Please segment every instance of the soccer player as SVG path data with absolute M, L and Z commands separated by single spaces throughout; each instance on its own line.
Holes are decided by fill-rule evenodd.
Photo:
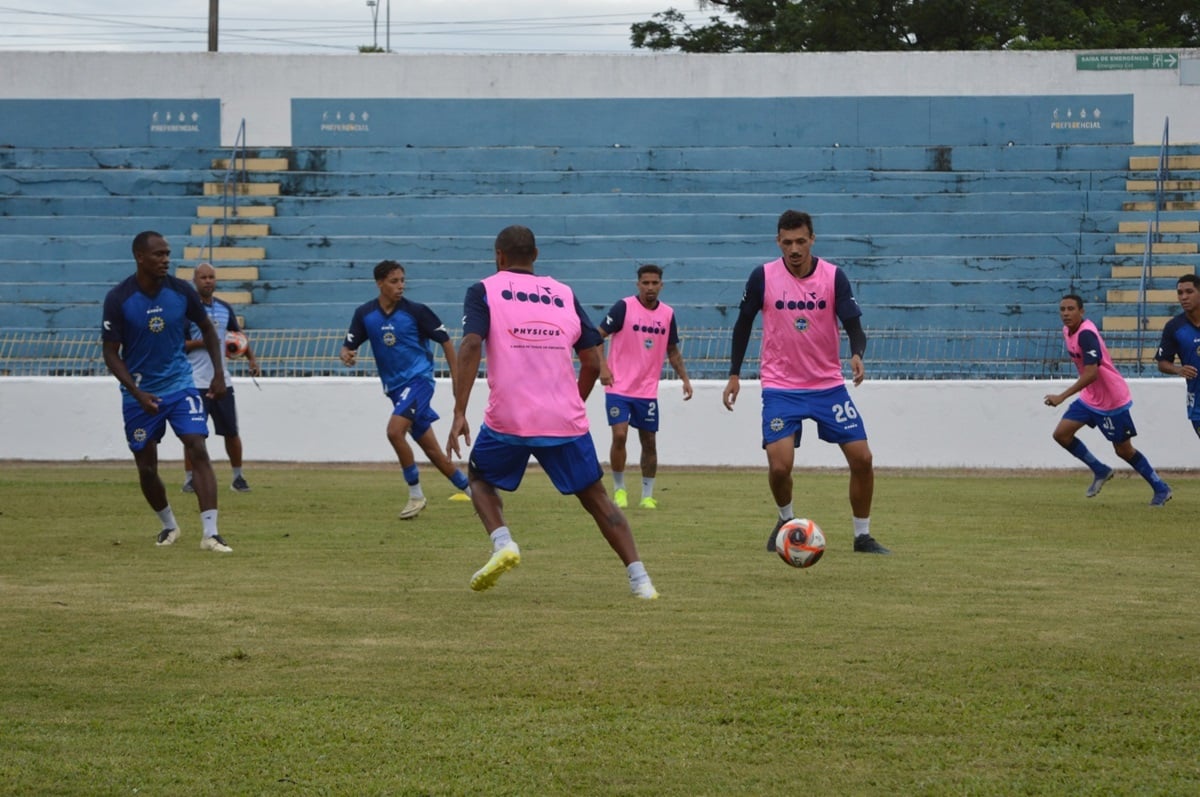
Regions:
M 1059 309 L 1066 349 L 1079 374 L 1077 380 L 1061 393 L 1045 395 L 1044 404 L 1055 408 L 1075 393 L 1080 395 L 1068 408 L 1053 432 L 1054 440 L 1091 469 L 1094 478 L 1086 493 L 1087 498 L 1098 496 L 1106 482 L 1114 476 L 1114 470 L 1098 460 L 1075 435 L 1084 426 L 1096 427 L 1112 443 L 1115 453 L 1137 471 L 1154 489 L 1150 506 L 1162 506 L 1172 499 L 1172 490 L 1158 475 L 1144 455 L 1137 451 L 1130 440 L 1137 434 L 1131 414 L 1132 399 L 1127 383 L 1114 366 L 1104 343 L 1095 325 L 1084 317 L 1084 302 L 1077 294 L 1067 294 L 1060 299 Z
M 443 323 L 428 306 L 404 298 L 406 272 L 399 262 L 384 260 L 376 265 L 373 272 L 380 295 L 356 309 L 340 353 L 340 359 L 348 368 L 356 365 L 358 348 L 369 339 L 383 390 L 394 405 L 386 430 L 388 439 L 398 457 L 410 496 L 398 517 L 405 520 L 416 518 L 427 504 L 420 482 L 415 456 L 405 437 L 411 434 L 434 466 L 460 490 L 468 490 L 468 479 L 440 450 L 431 425 L 440 417 L 431 406 L 435 386 L 432 343 L 441 344 L 450 372 L 452 385 L 456 383 L 456 358 L 454 346 Z
M 625 485 L 626 445 L 630 425 L 638 430 L 641 449 L 641 509 L 657 509 L 657 501 L 653 496 L 657 465 L 656 435 L 659 425 L 657 390 L 664 360 L 668 359 L 683 384 L 684 401 L 690 400 L 694 393 L 678 346 L 679 338 L 673 309 L 658 298 L 662 288 L 663 268 L 654 264 L 644 264 L 637 269 L 637 294 L 615 303 L 597 329 L 602 338 L 611 338 L 607 358 L 602 358 L 599 379 L 606 389 L 606 412 L 612 436 L 610 460 L 614 485 L 614 501 L 620 509 L 628 506 L 628 495 Z
M 778 219 L 776 241 L 783 257 L 755 268 L 749 275 L 733 331 L 730 375 L 723 393 L 723 405 L 732 412 L 740 389 L 740 371 L 751 336 L 755 315 L 763 312 L 761 365 L 763 446 L 767 455 L 769 485 L 778 510 L 778 520 L 767 542 L 767 551 L 775 551 L 775 534 L 786 521 L 794 517 L 792 469 L 805 418 L 815 421 L 820 439 L 840 446 L 850 470 L 849 497 L 853 518 L 855 553 L 890 554 L 869 532 L 874 480 L 873 459 L 862 419 L 846 387 L 839 351 L 839 320 L 849 339 L 853 385 L 863 382 L 866 336 L 861 324 L 861 312 L 847 277 L 838 266 L 812 255 L 815 238 L 811 215 L 788 209 Z
M 489 399 L 471 454 L 468 468 L 474 507 L 492 541 L 492 556 L 472 577 L 470 587 L 479 592 L 493 587 L 502 574 L 520 564 L 520 551 L 503 516 L 503 501 L 497 490 L 514 491 L 521 482 L 531 455 L 536 458 L 561 494 L 573 494 L 592 517 L 607 542 L 625 565 L 631 591 L 636 598 L 653 599 L 659 597 L 640 559 L 629 523 L 604 490 L 602 471 L 589 430 L 585 402 L 599 374 L 602 340 L 568 285 L 533 273 L 538 252 L 533 232 L 524 226 L 509 226 L 498 234 L 493 251 L 498 272 L 471 286 L 465 295 L 463 338 L 460 344 L 460 375 L 447 451 L 458 455 L 460 436 L 470 446 L 470 430 L 465 416 L 486 340 Z M 580 370 L 577 378 L 571 350 L 579 354 Z
M 104 302 L 101 338 L 105 364 L 121 385 L 125 435 L 137 466 L 142 494 L 163 525 L 155 544 L 169 547 L 179 538 L 179 528 L 158 473 L 157 448 L 169 423 L 193 463 L 193 483 L 200 511 L 203 533 L 202 550 L 225 553 L 233 551 L 218 533 L 216 482 L 205 441 L 208 431 L 204 401 L 193 380 L 192 369 L 184 352 L 185 326 L 189 320 L 199 328 L 209 360 L 214 366 L 221 361 L 221 341 L 198 296 L 189 284 L 169 275 L 171 248 L 160 233 L 145 230 L 134 237 L 132 249 L 137 271 L 108 292 Z M 217 369 L 206 392 L 211 399 L 219 400 L 226 390 L 222 371 Z
M 1200 404 L 1197 400 L 1197 393 L 1200 388 L 1200 300 L 1200 277 L 1194 274 L 1188 274 L 1180 277 L 1177 283 L 1177 296 L 1182 312 L 1171 319 L 1164 328 L 1160 345 L 1156 354 L 1157 366 L 1160 372 L 1167 374 L 1181 376 L 1186 380 L 1186 402 L 1188 418 L 1196 432 L 1200 437 Z M 1180 364 L 1174 365 L 1177 357 Z
M 225 355 L 225 347 L 221 345 L 222 365 L 226 391 L 220 399 L 204 398 L 206 413 L 212 420 L 215 433 L 223 438 L 225 448 L 233 473 L 231 489 L 238 492 L 250 492 L 250 487 L 243 475 L 243 448 L 239 430 L 234 390 Z M 220 338 L 224 338 L 226 331 L 241 331 L 236 315 L 228 303 L 214 295 L 217 283 L 216 271 L 210 263 L 201 263 L 195 269 L 193 283 L 202 303 Z M 214 371 L 200 329 L 189 322 L 186 326 L 187 339 L 184 348 L 192 368 L 194 382 L 198 387 L 211 384 Z M 195 492 L 192 482 L 193 467 L 186 448 L 184 454 L 185 481 L 181 490 L 185 493 Z M 261 372 L 252 348 L 249 344 L 245 354 L 251 374 L 257 377 Z

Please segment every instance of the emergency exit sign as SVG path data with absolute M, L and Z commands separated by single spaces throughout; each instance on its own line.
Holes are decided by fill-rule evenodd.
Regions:
M 1076 59 L 1077 71 L 1175 69 L 1179 63 L 1178 53 L 1113 52 L 1109 53 L 1077 54 Z

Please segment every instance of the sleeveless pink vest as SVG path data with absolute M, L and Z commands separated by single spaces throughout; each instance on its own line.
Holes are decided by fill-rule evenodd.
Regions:
M 609 337 L 609 364 L 613 377 L 613 385 L 606 387 L 606 392 L 633 398 L 656 399 L 659 380 L 666 356 L 673 312 L 671 307 L 660 301 L 654 310 L 646 309 L 634 295 L 624 299 L 626 307 L 624 324 L 620 330 Z
M 1083 354 L 1078 341 L 1078 334 L 1086 329 L 1095 333 L 1100 349 L 1100 361 L 1098 365 L 1098 378 L 1080 392 L 1079 397 L 1091 408 L 1102 411 L 1107 411 L 1119 409 L 1131 403 L 1131 393 L 1125 380 L 1113 365 L 1105 344 L 1093 322 L 1085 318 L 1073 334 L 1064 326 L 1063 330 L 1064 340 L 1069 354 L 1078 371 L 1082 374 L 1083 366 Z
M 764 265 L 763 339 L 761 365 L 761 381 L 764 388 L 795 390 L 820 390 L 845 385 L 839 353 L 840 340 L 835 308 L 835 266 L 817 258 L 813 273 L 802 279 L 793 277 L 781 258 Z
M 490 394 L 484 417 L 487 426 L 498 433 L 524 437 L 576 437 L 589 431 L 585 406 L 579 395 L 573 356 L 573 346 L 580 336 L 581 326 L 572 289 L 549 277 L 502 270 L 483 280 L 490 314 L 490 328 L 485 342 L 487 374 Z

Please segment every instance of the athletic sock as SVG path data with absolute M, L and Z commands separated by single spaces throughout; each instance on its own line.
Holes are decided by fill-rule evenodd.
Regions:
M 469 482 L 467 476 L 460 470 L 456 469 L 450 480 L 455 487 L 463 491 L 469 491 Z
M 232 472 L 234 479 L 243 478 L 243 471 L 242 467 L 232 467 Z
M 789 520 L 795 517 L 792 503 L 790 503 L 778 507 L 778 515 L 781 520 Z
M 870 532 L 870 518 L 863 518 L 853 517 L 854 536 L 857 538 L 860 537 L 869 536 Z
M 217 524 L 218 509 L 201 511 L 200 515 L 202 523 L 203 535 L 206 538 L 218 535 Z
M 613 470 L 612 474 L 614 486 L 614 489 L 618 489 L 622 490 L 625 489 L 625 475 L 623 471 L 619 472 Z
M 416 464 L 402 468 L 403 476 L 407 484 L 411 486 L 419 484 L 419 470 Z
M 511 532 L 507 526 L 500 526 L 490 533 L 493 546 L 493 552 L 512 542 Z
M 1076 437 L 1069 446 L 1065 447 L 1067 451 L 1088 466 L 1096 476 L 1101 476 L 1110 469 L 1102 463 L 1094 456 L 1083 442 Z
M 1156 472 L 1145 456 L 1139 451 L 1127 462 L 1153 487 L 1156 492 L 1164 489 L 1166 485 Z
M 156 514 L 160 520 L 164 530 L 174 529 L 178 529 L 178 523 L 169 504 L 164 510 L 156 511 Z
M 642 486 L 642 490 L 641 494 L 642 498 L 653 498 L 654 478 L 647 478 L 643 477 L 641 481 Z

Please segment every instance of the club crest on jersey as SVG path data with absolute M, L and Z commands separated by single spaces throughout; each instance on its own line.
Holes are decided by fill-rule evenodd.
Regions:
M 138 428 L 133 431 L 132 438 L 134 442 L 141 443 L 146 442 L 148 434 L 144 428 Z
M 154 333 L 161 333 L 165 328 L 165 324 L 164 319 L 160 316 L 153 316 L 148 319 L 148 329 Z
M 809 325 L 808 319 L 804 317 L 799 317 L 794 320 L 793 324 L 795 329 L 800 332 L 805 332 Z
M 774 417 L 769 422 L 769 428 L 774 432 L 782 431 L 784 427 L 784 422 L 782 418 L 778 417 Z
M 648 350 L 654 348 L 654 339 L 648 338 L 643 341 L 643 347 Z
M 384 333 L 382 337 L 382 341 L 386 346 L 391 347 L 395 345 L 397 341 L 395 333 L 390 331 Z
M 610 417 L 617 418 L 620 414 L 620 408 L 615 406 L 609 409 L 608 413 Z

